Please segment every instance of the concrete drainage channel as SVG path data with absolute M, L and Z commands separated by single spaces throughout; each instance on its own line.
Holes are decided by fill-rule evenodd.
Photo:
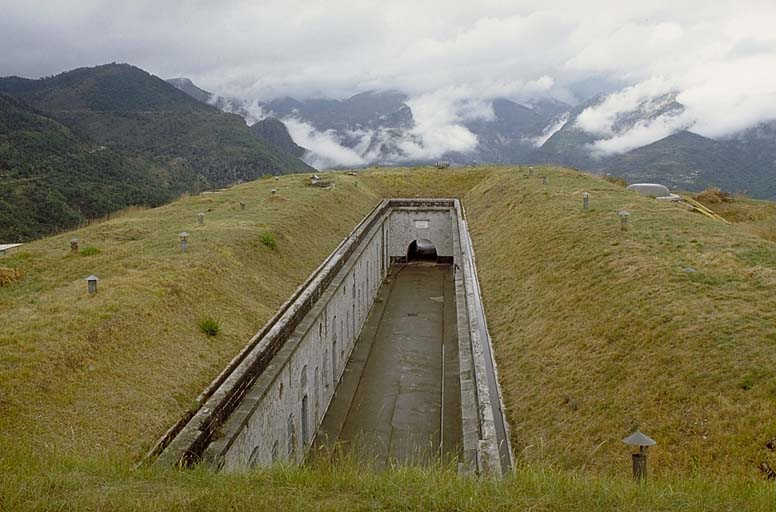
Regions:
M 461 472 L 500 475 L 511 469 L 514 462 L 477 278 L 475 257 L 461 204 L 455 199 L 392 199 L 382 201 L 346 238 L 198 398 L 199 409 L 178 421 L 158 442 L 145 458 L 161 465 L 187 466 L 203 461 L 217 470 L 233 471 L 280 462 L 301 463 L 312 447 L 360 442 L 360 447 L 382 467 L 392 462 L 423 463 L 438 457 L 457 459 Z M 407 262 L 415 255 L 426 261 Z

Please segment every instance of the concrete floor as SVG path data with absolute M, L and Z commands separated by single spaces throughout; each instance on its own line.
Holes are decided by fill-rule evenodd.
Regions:
M 390 282 L 384 285 L 357 342 L 342 379 L 317 435 L 316 443 L 319 447 L 339 443 L 356 452 L 359 457 L 373 459 L 378 468 L 394 463 L 409 464 L 423 464 L 441 458 L 445 461 L 458 457 L 461 440 L 460 390 L 454 278 L 451 264 L 418 263 L 393 266 Z

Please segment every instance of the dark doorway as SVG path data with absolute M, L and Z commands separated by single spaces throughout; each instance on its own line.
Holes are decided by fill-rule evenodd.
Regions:
M 407 262 L 416 261 L 430 261 L 437 262 L 438 260 L 437 252 L 435 247 L 431 241 L 426 239 L 419 239 L 414 241 L 409 245 L 407 253 Z

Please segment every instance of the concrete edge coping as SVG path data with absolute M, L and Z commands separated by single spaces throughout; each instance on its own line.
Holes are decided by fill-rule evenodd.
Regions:
M 499 406 L 502 417 L 502 421 L 505 431 L 505 442 L 507 447 L 510 468 L 514 468 L 515 461 L 514 457 L 514 453 L 511 441 L 511 428 L 506 416 L 506 409 L 503 398 L 503 394 L 499 374 L 498 365 L 495 360 L 495 353 L 488 326 L 487 317 L 485 313 L 479 281 L 476 259 L 476 255 L 467 226 L 467 234 L 471 250 L 472 268 L 474 276 L 473 282 L 476 289 L 476 297 L 481 314 L 482 326 L 491 356 L 492 362 L 492 370 L 494 374 Z M 465 209 L 461 206 L 464 217 L 465 219 Z
M 479 420 L 479 408 L 474 369 L 468 312 L 466 304 L 466 294 L 462 267 L 455 265 L 454 275 L 456 296 L 456 304 L 459 352 L 459 383 L 461 391 L 462 460 L 459 464 L 459 474 L 476 474 L 479 470 L 478 462 L 479 442 L 481 435 Z M 458 228 L 459 220 L 457 212 L 451 211 L 454 225 L 453 236 L 454 253 L 463 257 Z
M 484 343 L 488 343 L 488 349 L 492 348 L 489 335 L 477 279 L 473 248 L 462 206 L 456 201 L 456 209 L 459 220 L 459 232 L 462 248 L 462 265 L 466 290 L 466 299 L 471 335 L 473 356 L 480 417 L 481 439 L 478 454 L 478 466 L 481 471 L 502 476 L 504 469 L 499 452 L 499 441 L 496 426 L 494 400 L 498 400 L 498 405 L 501 409 L 501 420 L 504 426 L 508 455 L 508 467 L 513 467 L 513 458 L 508 438 L 509 432 L 505 416 L 503 416 L 503 405 L 499 391 L 496 397 L 492 397 L 488 381 L 487 366 Z M 491 353 L 491 367 L 498 386 L 495 360 Z

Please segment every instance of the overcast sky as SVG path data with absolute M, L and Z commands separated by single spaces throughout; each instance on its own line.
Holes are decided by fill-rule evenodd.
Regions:
M 398 89 L 412 96 L 456 104 L 463 98 L 475 103 L 500 96 L 521 100 L 549 95 L 570 102 L 578 101 L 583 80 L 637 86 L 608 105 L 610 112 L 631 104 L 643 95 L 677 90 L 688 111 L 684 117 L 651 129 L 655 133 L 686 125 L 707 136 L 718 136 L 776 116 L 776 1 L 653 0 L 649 1 L 453 1 L 298 1 L 132 0 L 121 2 L 98 0 L 66 1 L 0 0 L 0 75 L 41 76 L 112 61 L 133 63 L 161 77 L 188 76 L 205 89 L 224 95 L 261 99 L 289 95 L 301 98 L 315 96 L 342 97 L 369 89 Z M 605 136 L 605 113 L 588 121 Z

